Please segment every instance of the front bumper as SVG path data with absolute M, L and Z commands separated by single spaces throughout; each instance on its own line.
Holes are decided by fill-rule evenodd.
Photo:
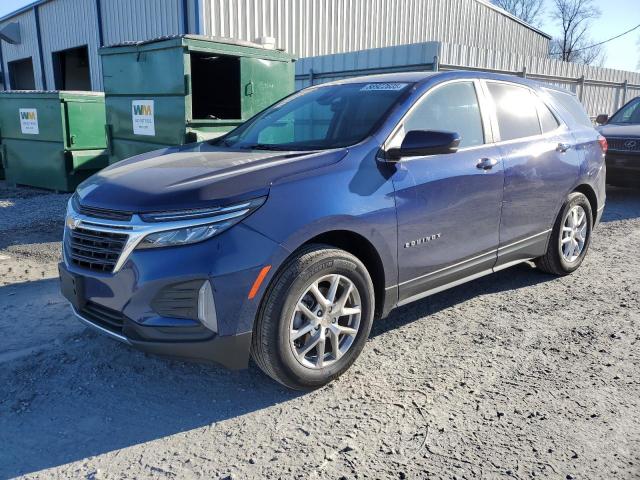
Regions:
M 244 368 L 248 365 L 253 325 L 263 293 L 279 263 L 287 257 L 287 250 L 241 223 L 229 230 L 209 240 L 193 245 L 133 251 L 124 265 L 115 273 L 96 272 L 77 265 L 69 260 L 66 242 L 63 251 L 64 260 L 59 266 L 63 294 L 71 304 L 75 315 L 84 323 L 103 334 L 146 352 L 199 361 L 214 362 L 232 369 Z M 186 290 L 179 291 L 183 298 L 172 297 L 176 286 L 194 285 L 195 293 L 205 282 L 209 284 L 217 321 L 215 331 L 198 320 L 197 306 L 190 310 L 183 300 L 190 293 Z M 250 300 L 247 295 L 263 265 L 274 265 L 256 296 Z M 174 298 L 183 304 L 170 305 Z
M 131 338 L 102 326 L 78 312 L 75 307 L 71 306 L 73 312 L 77 319 L 92 329 L 111 338 L 145 352 L 155 354 L 190 360 L 216 363 L 233 370 L 243 369 L 247 367 L 251 343 L 251 332 L 230 336 L 222 337 L 215 335 L 206 340 L 196 341 L 164 341 L 140 340 Z

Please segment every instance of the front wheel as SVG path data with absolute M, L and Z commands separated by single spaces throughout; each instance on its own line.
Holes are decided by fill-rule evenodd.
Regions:
M 567 200 L 557 218 L 553 228 L 545 255 L 535 260 L 535 264 L 540 270 L 557 275 L 567 275 L 578 269 L 585 257 L 590 244 L 593 225 L 593 216 L 591 206 L 586 196 L 578 192 L 574 192 L 568 196 Z
M 317 388 L 335 379 L 350 367 L 362 350 L 370 332 L 374 311 L 374 291 L 371 279 L 365 267 L 359 259 L 345 251 L 321 245 L 314 245 L 295 254 L 283 267 L 273 281 L 267 292 L 257 319 L 252 342 L 252 356 L 260 368 L 275 380 L 290 388 L 301 390 Z

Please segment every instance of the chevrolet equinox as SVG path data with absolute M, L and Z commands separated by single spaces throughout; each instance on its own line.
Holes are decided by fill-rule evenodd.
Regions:
M 451 72 L 443 73 L 402 73 L 355 78 L 309 87 L 282 100 L 219 139 L 141 154 L 108 167 L 81 184 L 68 204 L 60 269 L 61 289 L 79 320 L 115 339 L 148 352 L 219 363 L 230 368 L 246 368 L 250 357 L 271 377 L 292 389 L 313 389 L 334 380 L 354 362 L 365 345 L 374 319 L 386 316 L 391 309 L 525 261 L 533 261 L 540 270 L 556 275 L 568 275 L 581 265 L 605 205 L 605 139 L 598 134 L 573 93 L 519 78 L 486 73 Z

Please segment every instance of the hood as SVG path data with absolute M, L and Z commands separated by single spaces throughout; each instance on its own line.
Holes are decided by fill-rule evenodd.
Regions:
M 605 137 L 640 137 L 640 124 L 606 124 L 598 127 L 598 131 Z
M 145 153 L 117 163 L 99 172 L 81 184 L 77 190 L 81 204 L 88 207 L 140 213 L 147 212 L 201 208 L 220 206 L 268 194 L 271 183 L 280 178 L 338 162 L 346 155 L 346 149 L 317 152 L 288 152 L 226 149 L 212 146 L 206 143 L 176 147 Z

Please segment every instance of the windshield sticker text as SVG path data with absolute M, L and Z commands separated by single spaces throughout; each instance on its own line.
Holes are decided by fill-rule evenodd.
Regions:
M 405 83 L 372 83 L 368 84 L 361 88 L 361 91 L 398 91 L 402 89 L 408 85 Z

